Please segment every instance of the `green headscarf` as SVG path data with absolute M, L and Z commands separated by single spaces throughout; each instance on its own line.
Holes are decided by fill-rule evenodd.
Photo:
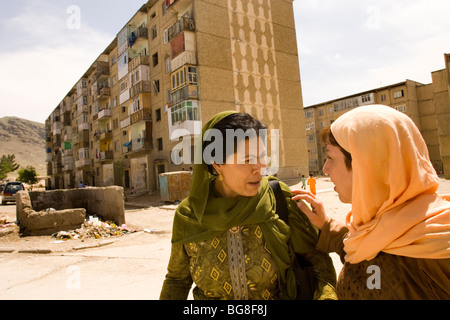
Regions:
M 175 214 L 174 220 L 172 242 L 174 244 L 185 244 L 210 239 L 236 226 L 240 226 L 258 224 L 261 228 L 265 240 L 279 269 L 280 275 L 280 283 L 283 294 L 286 298 L 294 298 L 296 293 L 294 274 L 291 267 L 293 256 L 288 243 L 291 228 L 276 216 L 276 208 L 275 197 L 268 181 L 277 178 L 271 177 L 266 177 L 262 179 L 258 194 L 252 197 L 242 197 L 235 199 L 224 198 L 216 196 L 212 189 L 216 178 L 209 173 L 206 162 L 205 164 L 202 157 L 202 163 L 194 165 L 191 191 L 189 197 L 181 202 Z M 317 239 L 317 232 L 307 219 L 302 217 L 298 214 L 290 215 L 290 225 L 299 227 L 303 229 L 301 233 L 297 233 L 295 251 L 305 253 L 314 250 Z M 203 128 L 201 140 L 205 132 L 213 127 L 223 119 L 237 111 L 228 111 L 217 114 Z M 281 186 L 286 198 L 290 212 L 298 212 L 297 205 L 289 198 L 293 196 L 288 187 L 280 182 Z M 202 144 L 198 142 L 198 148 L 196 152 L 202 152 Z

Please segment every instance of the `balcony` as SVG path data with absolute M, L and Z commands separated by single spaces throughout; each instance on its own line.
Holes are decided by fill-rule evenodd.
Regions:
M 112 112 L 111 109 L 105 109 L 101 110 L 98 114 L 98 120 L 107 119 L 105 118 L 110 118 L 112 116 Z
M 113 151 L 102 151 L 104 152 L 100 152 L 100 153 L 97 160 L 100 162 L 105 162 L 114 160 L 113 153 Z
M 93 81 L 95 82 L 98 81 L 103 78 L 109 76 L 110 73 L 109 64 L 108 62 L 97 62 L 96 71 L 93 77 Z
M 178 12 L 183 12 L 192 4 L 192 0 L 166 0 L 166 5 L 168 8 L 168 10 Z
M 78 131 L 89 130 L 89 123 L 85 122 L 78 125 Z
M 131 117 L 127 117 L 127 118 L 121 121 L 121 129 L 122 129 L 130 125 L 131 125 Z
M 150 121 L 152 120 L 151 109 L 147 108 L 144 108 L 132 114 L 131 115 L 131 124 L 133 124 L 137 123 L 141 121 Z
M 77 169 L 85 167 L 89 167 L 91 164 L 91 160 L 89 159 L 84 158 L 79 160 L 78 160 L 75 162 L 75 166 Z
M 168 29 L 168 40 L 170 41 L 176 37 L 179 33 L 186 30 L 189 31 L 195 31 L 195 27 L 194 20 L 190 18 L 187 18 L 183 17 L 179 20 Z
M 202 129 L 201 113 L 200 102 L 195 100 L 186 100 L 179 104 L 170 108 L 169 111 L 169 136 L 171 141 L 175 141 L 184 136 L 190 135 L 192 136 L 201 135 Z
M 150 59 L 148 55 L 143 56 L 139 55 L 141 56 L 138 56 L 133 59 L 128 63 L 129 71 L 130 72 L 135 69 L 141 65 L 146 65 L 148 66 L 150 62 Z
M 175 58 L 182 53 L 186 51 L 195 52 L 196 50 L 195 32 L 183 32 L 179 34 L 171 41 L 170 42 L 171 50 L 171 54 L 173 58 Z
M 119 104 L 123 104 L 124 103 L 130 99 L 130 90 L 126 90 L 122 92 L 119 97 Z
M 98 99 L 100 100 L 109 98 L 111 96 L 111 92 L 110 88 L 104 87 L 103 87 L 98 90 Z
M 172 101 L 170 102 L 170 106 L 173 106 L 178 104 L 186 100 L 197 99 L 199 99 L 198 88 L 198 86 L 190 85 L 189 85 L 172 93 Z
M 131 47 L 137 42 L 142 39 L 148 39 L 148 28 L 146 27 L 139 27 L 139 28 L 132 32 L 129 38 L 128 44 L 130 48 Z
M 57 135 L 61 134 L 61 122 L 57 121 L 59 122 L 54 122 L 53 125 L 53 135 Z
M 63 163 L 64 169 L 62 170 L 67 171 L 72 171 L 74 168 L 74 158 L 70 156 L 65 156 L 63 159 Z
M 108 132 L 101 132 L 99 135 L 99 139 L 101 142 L 104 141 L 109 141 L 113 139 L 113 135 L 111 131 L 106 131 Z
M 197 65 L 196 52 L 192 51 L 184 51 L 184 52 L 178 55 L 178 56 L 171 60 L 171 72 L 173 72 L 178 69 L 187 64 L 190 65 Z
M 142 138 L 138 139 L 134 139 L 124 145 L 123 150 L 123 154 L 128 154 L 136 152 L 150 150 L 152 146 L 151 140 L 150 142 L 149 140 Z
M 130 92 L 130 98 L 134 98 L 136 96 L 141 93 L 150 93 L 151 91 L 151 86 L 150 81 L 142 81 L 131 87 Z

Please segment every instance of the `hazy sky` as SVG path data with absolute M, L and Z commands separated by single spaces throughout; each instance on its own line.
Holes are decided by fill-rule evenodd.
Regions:
M 425 83 L 431 83 L 431 72 L 445 68 L 444 53 L 450 53 L 450 0 L 295 0 L 294 5 L 304 104 L 306 106 L 409 79 Z M 43 123 L 48 116 L 87 69 L 146 0 L 16 0 L 12 1 L 0 0 L 0 117 L 15 116 Z

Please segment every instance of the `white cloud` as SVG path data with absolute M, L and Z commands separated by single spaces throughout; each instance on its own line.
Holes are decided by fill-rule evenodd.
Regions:
M 9 45 L 6 49 L 4 41 L 0 55 L 0 92 L 1 100 L 0 116 L 12 115 L 36 121 L 43 122 L 90 65 L 100 54 L 113 39 L 114 35 L 105 33 L 91 28 L 85 23 L 81 24 L 81 29 L 68 29 L 68 20 L 71 16 L 64 7 L 60 7 L 41 1 L 32 1 L 29 6 L 22 8 L 20 14 L 2 22 L 3 33 L 9 35 Z

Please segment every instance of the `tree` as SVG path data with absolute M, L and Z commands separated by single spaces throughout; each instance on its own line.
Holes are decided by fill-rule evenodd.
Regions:
M 35 168 L 32 166 L 26 166 L 28 167 L 19 169 L 18 174 L 18 178 L 17 180 L 27 184 L 32 185 L 38 182 L 37 178 L 37 174 Z
M 0 159 L 0 178 L 1 180 L 6 178 L 8 174 L 8 173 L 16 171 L 20 166 L 15 161 L 15 155 L 13 154 L 11 155 L 6 155 L 8 156 L 3 155 Z

